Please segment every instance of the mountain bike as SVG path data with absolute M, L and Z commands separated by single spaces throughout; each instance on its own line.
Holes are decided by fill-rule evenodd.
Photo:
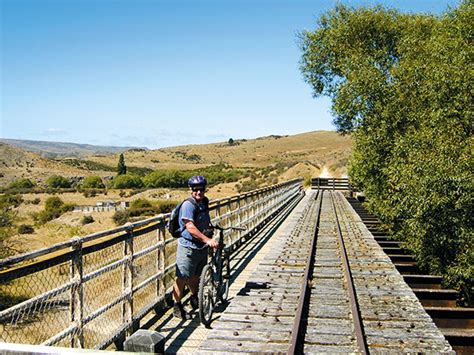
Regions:
M 219 237 L 218 241 L 219 245 L 215 251 L 211 249 L 209 253 L 212 253 L 209 263 L 203 267 L 200 279 L 198 296 L 199 302 L 199 314 L 201 322 L 207 327 L 211 324 L 212 316 L 215 307 L 218 302 L 225 303 L 227 299 L 229 290 L 230 266 L 229 259 L 229 255 L 225 255 L 224 232 L 226 230 L 245 230 L 245 228 L 235 227 L 227 227 L 225 228 L 214 224 L 213 229 L 219 230 Z

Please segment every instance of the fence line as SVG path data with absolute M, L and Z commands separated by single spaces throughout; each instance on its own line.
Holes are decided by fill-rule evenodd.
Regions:
M 119 342 L 136 330 L 141 319 L 149 312 L 162 304 L 174 278 L 176 242 L 165 230 L 170 214 L 165 214 L 105 231 L 75 238 L 40 250 L 0 260 L 0 341 L 5 342 L 62 346 L 67 347 L 104 349 L 115 341 Z M 301 193 L 301 179 L 287 182 L 256 190 L 243 194 L 211 201 L 210 210 L 212 221 L 224 226 L 233 225 L 246 227 L 247 231 L 229 231 L 225 234 L 229 252 L 244 238 L 255 233 L 273 215 Z

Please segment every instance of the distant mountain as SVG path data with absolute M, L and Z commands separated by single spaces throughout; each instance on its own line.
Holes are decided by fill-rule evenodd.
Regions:
M 128 147 L 106 146 L 99 146 L 87 144 L 82 144 L 62 142 L 54 142 L 42 141 L 26 140 L 8 139 L 0 138 L 0 142 L 2 142 L 17 147 L 27 151 L 35 153 L 47 158 L 55 158 L 74 157 L 79 158 L 94 155 L 105 155 L 119 153 L 131 150 L 136 150 L 143 151 L 148 149 L 146 148 Z

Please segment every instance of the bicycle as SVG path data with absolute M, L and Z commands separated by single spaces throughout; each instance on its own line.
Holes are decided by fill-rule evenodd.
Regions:
M 227 300 L 229 289 L 230 267 L 229 256 L 224 254 L 224 230 L 245 230 L 245 228 L 235 227 L 227 227 L 225 228 L 218 225 L 215 225 L 211 228 L 219 230 L 218 248 L 213 252 L 211 248 L 212 255 L 209 263 L 203 267 L 200 279 L 198 295 L 199 305 L 199 314 L 201 322 L 207 327 L 210 325 L 214 308 L 218 301 L 224 304 Z M 223 273 L 225 268 L 225 277 Z

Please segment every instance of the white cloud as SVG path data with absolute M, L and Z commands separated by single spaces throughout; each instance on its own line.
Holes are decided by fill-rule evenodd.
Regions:
M 54 135 L 63 135 L 67 133 L 66 130 L 57 128 L 48 128 L 43 131 L 43 135 L 49 136 Z

